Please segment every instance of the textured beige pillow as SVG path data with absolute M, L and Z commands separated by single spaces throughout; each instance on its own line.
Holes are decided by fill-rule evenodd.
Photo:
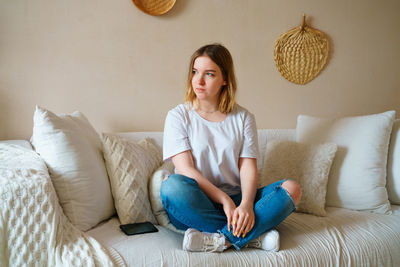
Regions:
M 159 224 L 173 231 L 184 234 L 184 231 L 178 229 L 171 223 L 167 213 L 164 207 L 161 199 L 160 192 L 162 182 L 166 175 L 168 175 L 174 172 L 174 166 L 172 161 L 167 161 L 157 169 L 153 174 L 150 179 L 149 184 L 149 196 L 152 210 Z
M 302 189 L 302 197 L 300 202 L 297 207 L 297 211 L 313 214 L 319 216 L 325 216 L 325 201 L 329 171 L 337 149 L 337 145 L 332 143 L 318 144 L 305 144 L 289 141 L 283 141 L 275 140 L 268 143 L 265 157 L 265 161 L 261 173 L 259 181 L 259 187 L 265 186 L 279 180 L 286 179 L 291 179 L 298 182 Z
M 112 135 L 103 134 L 102 138 L 107 171 L 109 175 L 112 192 L 117 213 L 122 224 L 149 221 L 156 224 L 156 222 L 150 206 L 148 191 L 148 181 L 151 175 L 157 167 L 161 165 L 162 161 L 162 157 L 160 149 L 153 143 L 151 139 L 147 138 L 137 143 Z

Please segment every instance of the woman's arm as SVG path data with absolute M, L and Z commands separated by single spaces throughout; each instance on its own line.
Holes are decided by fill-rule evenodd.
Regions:
M 233 217 L 234 227 L 234 235 L 239 236 L 241 235 L 244 236 L 251 230 L 254 225 L 255 221 L 254 210 L 254 201 L 257 188 L 257 182 L 258 176 L 257 167 L 257 163 L 255 158 L 239 158 L 239 171 L 241 183 L 242 197 L 241 203 L 235 210 Z
M 176 155 L 172 157 L 172 160 L 176 169 L 178 173 L 194 179 L 196 180 L 201 190 L 214 202 L 222 204 L 227 217 L 228 229 L 229 231 L 232 220 L 233 213 L 236 207 L 234 203 L 230 197 L 224 192 L 218 188 L 214 185 L 197 170 L 194 164 L 193 157 L 191 151 L 187 150 Z

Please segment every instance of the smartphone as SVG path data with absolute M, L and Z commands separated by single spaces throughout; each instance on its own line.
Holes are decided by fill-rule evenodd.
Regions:
M 120 229 L 127 235 L 132 235 L 148 233 L 154 232 L 158 232 L 158 229 L 150 222 L 144 222 L 140 223 L 136 223 L 126 224 L 120 225 Z

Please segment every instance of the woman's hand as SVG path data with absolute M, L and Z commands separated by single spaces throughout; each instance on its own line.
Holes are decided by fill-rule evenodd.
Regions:
M 227 218 L 227 221 L 228 231 L 231 231 L 231 227 L 234 213 L 236 206 L 232 199 L 228 196 L 223 200 L 223 202 L 222 203 L 224 212 Z
M 253 204 L 249 202 L 245 203 L 242 202 L 234 211 L 233 216 L 233 232 L 234 236 L 238 237 L 242 236 L 243 237 L 253 228 L 255 221 L 254 209 L 254 205 Z

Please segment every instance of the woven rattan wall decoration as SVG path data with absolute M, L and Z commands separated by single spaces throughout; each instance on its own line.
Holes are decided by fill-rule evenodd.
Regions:
M 132 0 L 132 1 L 138 9 L 142 11 L 147 14 L 156 16 L 164 14 L 170 10 L 174 5 L 176 1 L 177 0 Z
M 302 25 L 283 34 L 277 39 L 274 48 L 274 58 L 278 70 L 284 78 L 294 83 L 303 85 L 311 81 L 318 75 L 325 65 L 328 57 L 329 49 L 328 41 L 324 33 L 306 25 L 306 15 L 303 13 Z

